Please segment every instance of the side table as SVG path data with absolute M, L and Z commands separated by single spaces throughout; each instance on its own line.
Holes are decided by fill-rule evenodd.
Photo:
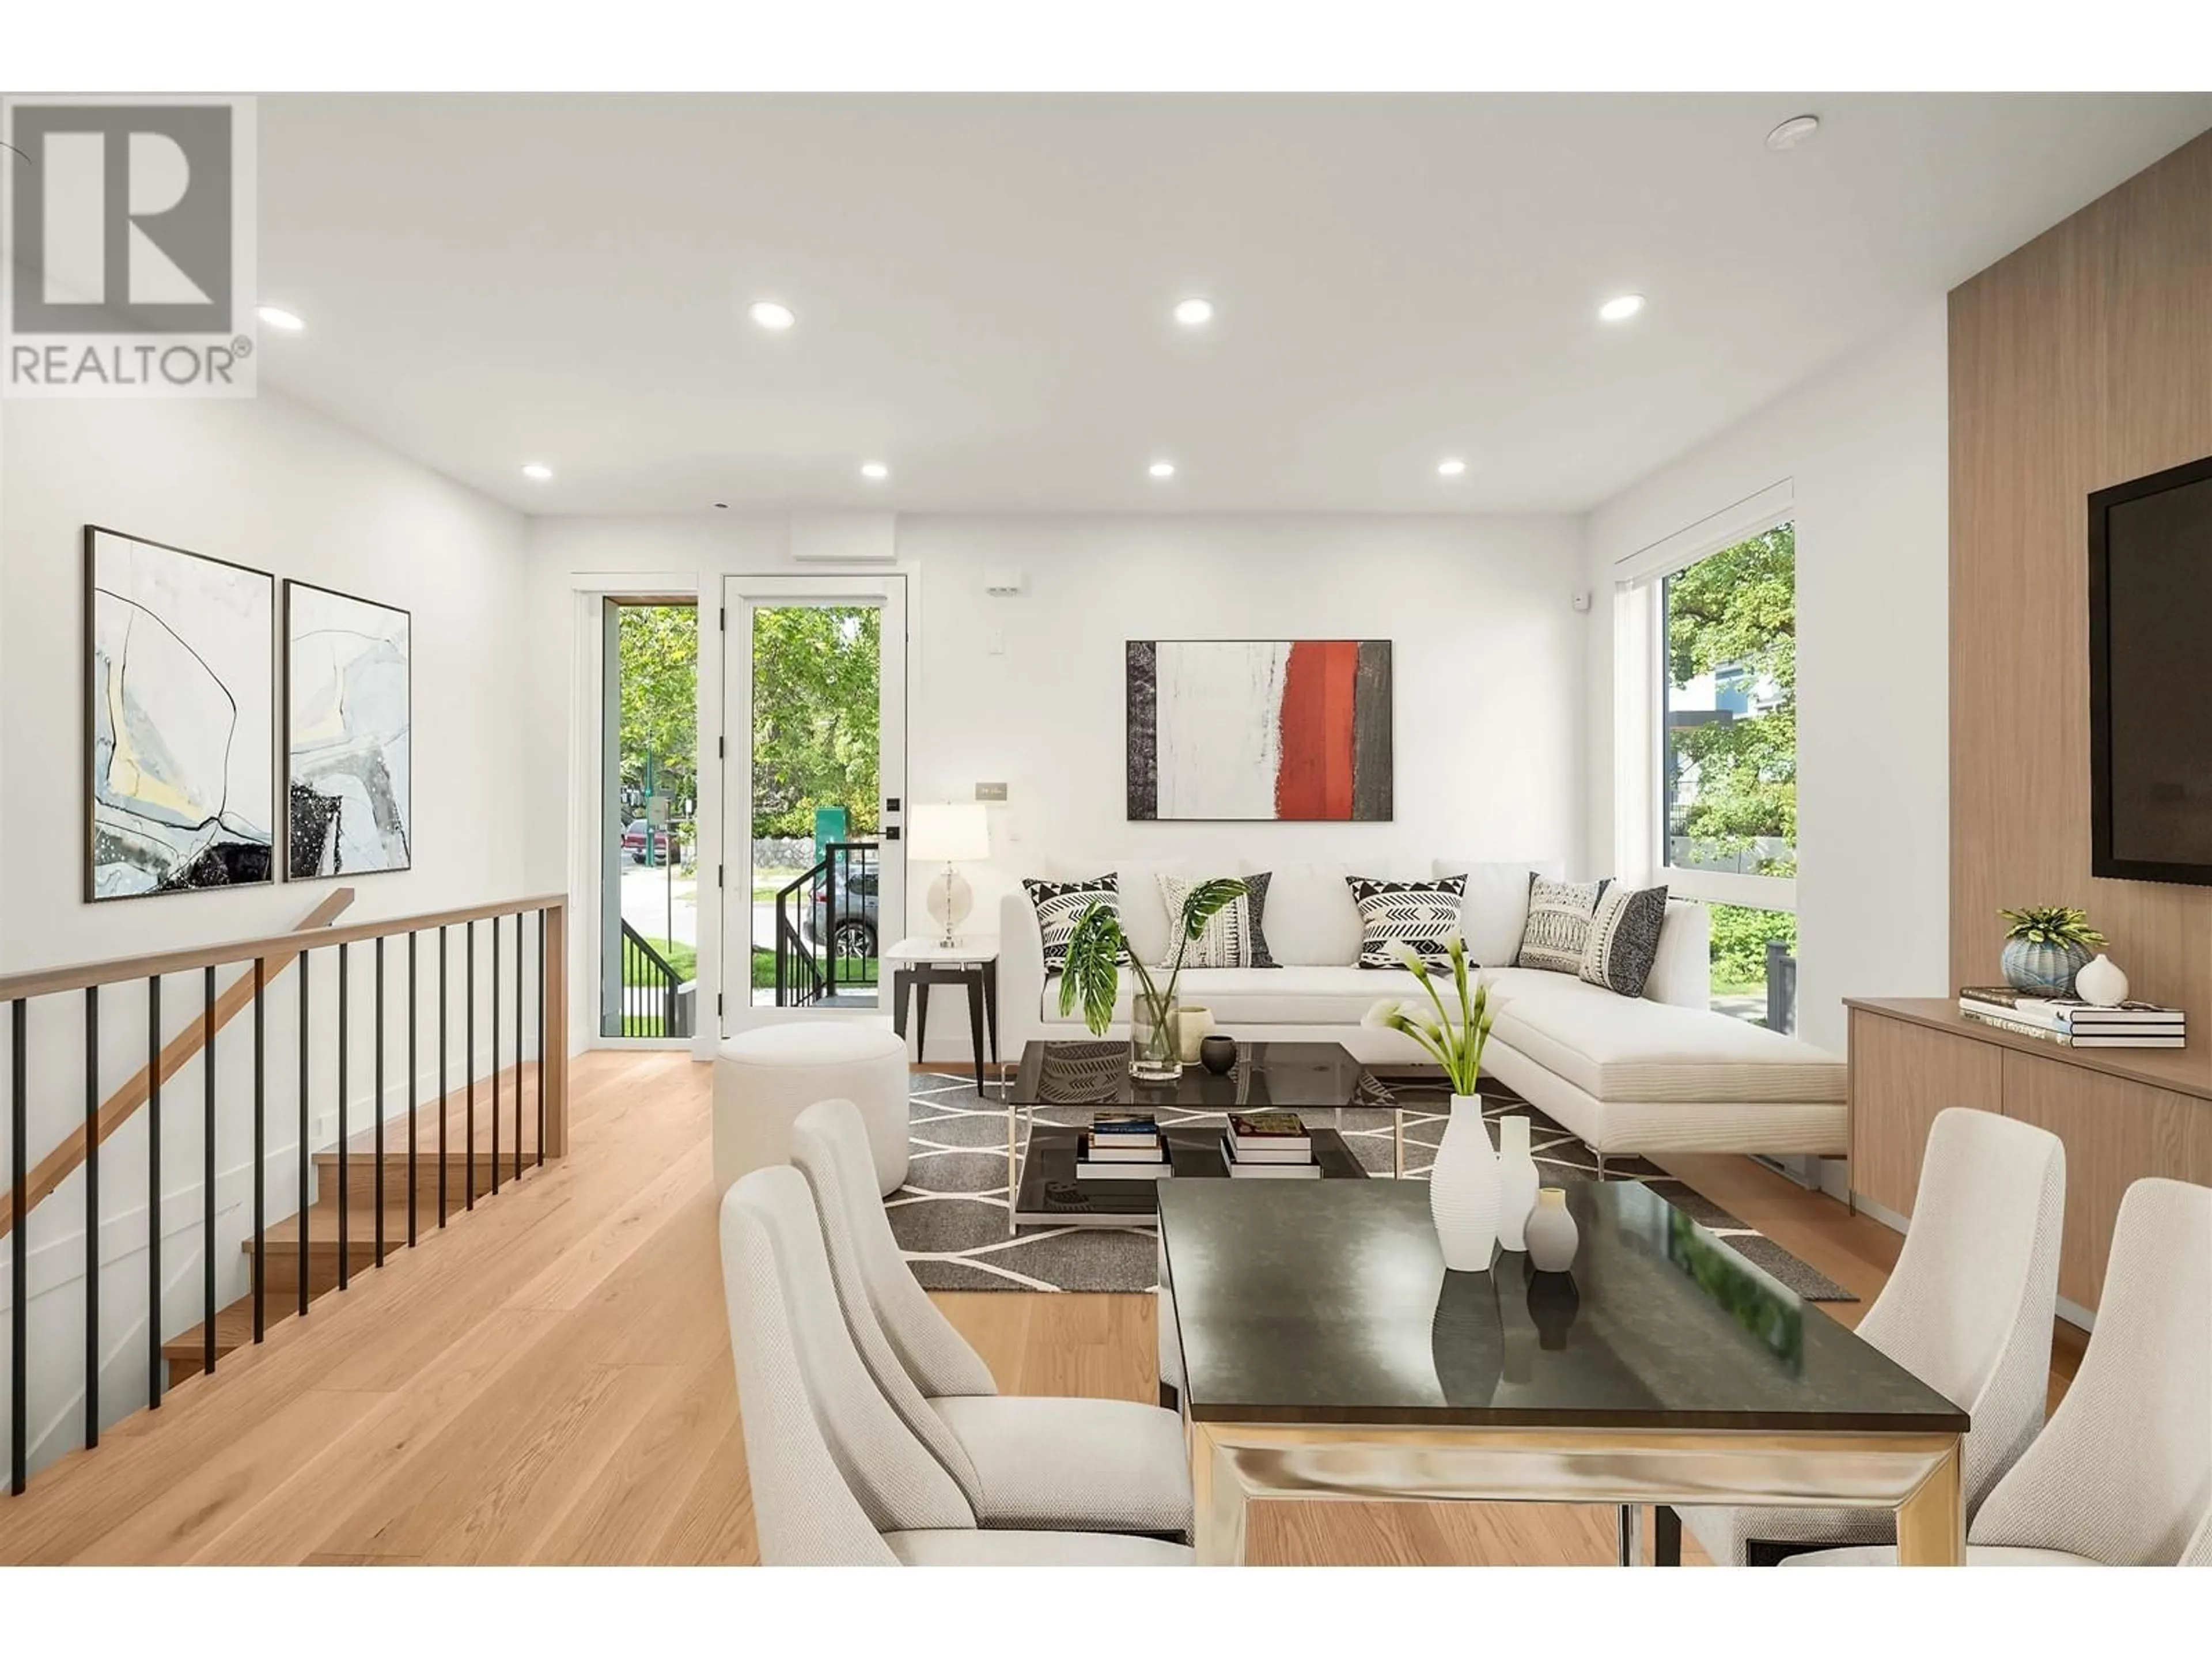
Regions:
M 966 988 L 977 1095 L 985 1095 L 984 1064 L 988 1027 L 990 1060 L 997 1063 L 997 962 L 999 949 L 996 937 L 960 937 L 950 947 L 937 939 L 917 936 L 902 939 L 883 953 L 883 960 L 894 964 L 891 1009 L 894 1031 L 904 1038 L 910 994 L 914 1000 L 917 1059 L 925 1054 L 928 991 L 936 984 L 959 985 Z

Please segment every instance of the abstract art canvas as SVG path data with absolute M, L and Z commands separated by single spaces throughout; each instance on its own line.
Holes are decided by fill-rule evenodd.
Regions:
M 94 526 L 85 528 L 88 678 L 88 899 L 94 901 L 272 882 L 274 874 L 274 577 L 255 570 Z
M 1388 821 L 1393 817 L 1392 648 L 1389 641 L 1133 641 L 1127 643 L 1127 817 L 1132 820 L 1282 820 Z
M 287 872 L 294 879 L 403 870 L 410 867 L 411 674 L 410 613 L 301 582 L 286 582 L 288 813 Z

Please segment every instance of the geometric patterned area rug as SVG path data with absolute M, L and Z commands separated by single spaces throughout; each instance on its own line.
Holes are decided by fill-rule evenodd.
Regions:
M 1007 1235 L 1006 1115 L 1003 1103 L 977 1097 L 971 1075 L 920 1073 L 910 1084 L 910 1162 L 907 1183 L 885 1200 L 896 1237 L 919 1280 L 927 1289 L 1146 1292 L 1157 1289 L 1157 1229 L 1146 1223 L 1123 1228 L 1031 1226 Z M 1643 1181 L 1749 1261 L 1808 1301 L 1855 1302 L 1850 1291 L 1656 1165 L 1638 1158 L 1607 1158 L 1605 1178 Z M 1343 1110 L 1340 1132 L 1370 1176 L 1391 1177 L 1393 1103 L 1405 1109 L 1406 1179 L 1425 1180 L 1449 1115 L 1449 1093 L 1437 1086 L 1376 1084 L 1376 1104 Z M 1584 1143 L 1492 1079 L 1484 1079 L 1485 1119 L 1519 1113 L 1532 1119 L 1532 1153 L 1546 1185 L 1598 1179 L 1597 1161 Z M 1089 1108 L 1039 1108 L 1033 1115 L 1039 1124 L 1080 1125 L 1087 1121 Z M 1164 1128 L 1219 1121 L 1218 1115 L 1170 1109 L 1159 1114 Z M 1334 1125 L 1334 1115 L 1316 1112 L 1316 1121 Z

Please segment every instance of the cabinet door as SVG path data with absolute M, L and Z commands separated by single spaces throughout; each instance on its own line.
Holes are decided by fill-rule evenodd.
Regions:
M 2193 1169 L 2195 1146 L 2202 1145 L 2212 1103 L 2017 1052 L 2003 1053 L 2003 1099 L 2005 1114 L 2057 1134 L 2066 1151 L 2066 1194 L 2058 1294 L 2087 1310 L 2100 1301 L 2114 1221 L 2124 1190 L 2135 1180 L 2153 1176 L 2186 1180 L 2203 1178 Z
M 1912 1212 L 1928 1134 L 1936 1114 L 1954 1105 L 1997 1113 L 2002 1102 L 2002 1050 L 1994 1045 L 1855 1008 L 1850 1023 L 1850 1179 L 1854 1192 L 1905 1218 Z

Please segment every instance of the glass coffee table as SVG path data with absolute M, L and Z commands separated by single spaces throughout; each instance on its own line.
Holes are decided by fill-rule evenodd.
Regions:
M 1230 1113 L 1285 1109 L 1306 1115 L 1322 1178 L 1364 1178 L 1366 1172 L 1342 1137 L 1342 1111 L 1348 1107 L 1392 1107 L 1394 1174 L 1404 1170 L 1403 1113 L 1356 1060 L 1338 1042 L 1239 1042 L 1237 1066 L 1219 1076 L 1194 1062 L 1175 1083 L 1141 1083 L 1131 1074 L 1128 1042 L 1100 1040 L 1028 1042 L 1006 1092 L 1009 1234 L 1024 1225 L 1123 1227 L 1149 1221 L 1157 1212 L 1158 1180 L 1075 1182 L 1074 1167 L 1081 1126 L 1037 1120 L 1037 1108 L 1126 1108 L 1156 1112 L 1176 1179 L 1229 1176 L 1218 1148 L 1223 1119 Z M 1328 1127 L 1310 1121 L 1317 1112 L 1334 1115 Z

